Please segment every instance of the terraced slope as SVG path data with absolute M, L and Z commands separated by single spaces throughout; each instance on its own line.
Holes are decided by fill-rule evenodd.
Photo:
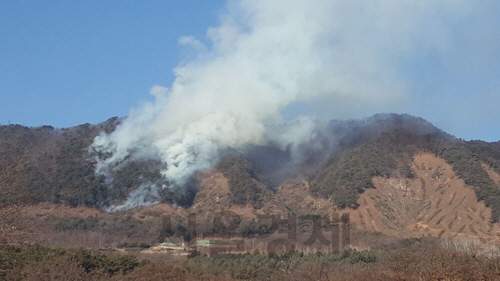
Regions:
M 485 206 L 483 202 L 478 202 L 473 187 L 466 185 L 463 180 L 456 176 L 451 166 L 441 159 L 430 153 L 422 153 L 415 156 L 412 168 L 415 174 L 414 179 L 377 177 L 373 179 L 374 189 L 368 189 L 360 197 L 358 201 L 360 208 L 351 212 L 351 220 L 356 227 L 364 230 L 381 232 L 386 234 L 403 237 L 418 237 L 425 236 L 452 237 L 460 235 L 474 236 L 491 240 L 500 239 L 500 225 L 491 223 L 491 209 Z

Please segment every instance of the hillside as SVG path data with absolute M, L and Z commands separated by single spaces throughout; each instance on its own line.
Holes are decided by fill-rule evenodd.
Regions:
M 5 195 L 1 199 L 3 204 L 15 203 L 62 202 L 73 206 L 82 205 L 98 207 L 105 199 L 108 191 L 103 178 L 96 176 L 94 172 L 94 164 L 86 157 L 85 150 L 92 142 L 95 137 L 102 131 L 113 131 L 119 119 L 113 118 L 105 122 L 97 125 L 86 124 L 66 129 L 58 129 L 48 126 L 33 128 L 17 125 L 0 126 L 0 177 L 5 178 L 1 188 Z
M 351 219 L 362 229 L 390 234 L 398 237 L 419 236 L 452 237 L 466 235 L 470 237 L 479 237 L 497 240 L 500 236 L 500 224 L 491 222 L 492 216 L 492 210 L 486 207 L 484 202 L 478 201 L 474 188 L 465 184 L 464 180 L 457 176 L 452 167 L 442 159 L 430 153 L 418 153 L 414 158 L 411 168 L 415 175 L 410 179 L 402 177 L 374 177 L 373 182 L 374 188 L 366 191 L 358 199 L 359 208 L 352 213 Z
M 290 151 L 284 151 L 272 145 L 250 147 L 245 154 L 229 151 L 223 155 L 213 170 L 196 174 L 185 190 L 167 189 L 161 190 L 155 199 L 173 207 L 170 212 L 192 212 L 205 215 L 221 210 L 232 210 L 250 219 L 259 213 L 328 214 L 337 210 L 351 211 L 352 224 L 361 230 L 374 231 L 397 236 L 451 236 L 466 234 L 495 239 L 500 213 L 500 142 L 464 141 L 443 132 L 425 120 L 407 115 L 379 114 L 362 120 L 332 121 L 322 127 L 311 144 L 305 144 L 304 151 L 310 151 L 299 164 L 291 161 Z M 0 185 L 2 205 L 48 203 L 90 207 L 99 209 L 123 203 L 130 194 L 144 184 L 166 184 L 159 173 L 161 163 L 153 161 L 133 161 L 117 170 L 111 181 L 94 173 L 95 162 L 86 149 L 100 132 L 110 132 L 120 123 L 119 119 L 114 118 L 97 125 L 86 124 L 66 129 L 56 129 L 48 126 L 33 128 L 16 125 L 0 126 Z

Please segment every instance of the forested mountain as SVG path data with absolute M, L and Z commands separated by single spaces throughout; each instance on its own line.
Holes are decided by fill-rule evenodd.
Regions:
M 424 152 L 431 153 L 445 160 L 466 184 L 473 187 L 478 199 L 492 209 L 492 220 L 497 222 L 500 217 L 500 186 L 489 173 L 500 174 L 500 142 L 490 143 L 482 141 L 464 141 L 445 133 L 423 119 L 407 115 L 382 114 L 359 120 L 333 120 L 323 127 L 315 141 L 321 144 L 322 150 L 313 152 L 299 163 L 290 163 L 289 151 L 284 151 L 270 145 L 249 148 L 246 154 L 230 151 L 223 155 L 214 169 L 222 173 L 227 179 L 231 194 L 231 204 L 244 206 L 249 205 L 256 209 L 262 208 L 269 198 L 280 195 L 277 191 L 282 183 L 288 180 L 300 178 L 308 182 L 310 195 L 316 198 L 330 199 L 339 208 L 357 208 L 359 196 L 368 189 L 374 188 L 373 178 L 378 177 L 388 178 L 392 177 L 415 178 L 415 172 L 412 168 L 414 156 Z M 109 182 L 101 175 L 95 175 L 95 161 L 88 154 L 88 148 L 99 132 L 112 132 L 121 121 L 116 117 L 96 125 L 86 124 L 70 128 L 58 129 L 48 126 L 32 128 L 19 125 L 0 125 L 0 172 L 1 204 L 50 202 L 101 208 L 122 202 L 144 182 L 165 183 L 160 174 L 161 163 L 153 162 L 131 162 L 118 170 L 113 176 L 113 181 Z M 161 193 L 161 201 L 189 208 L 193 204 L 199 180 L 193 179 L 190 183 L 189 192 L 165 189 Z

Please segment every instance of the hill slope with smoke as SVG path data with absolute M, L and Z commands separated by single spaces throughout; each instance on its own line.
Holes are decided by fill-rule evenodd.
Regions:
M 317 126 L 315 115 L 331 118 L 348 117 L 398 104 L 410 94 L 401 66 L 410 63 L 414 58 L 426 55 L 431 52 L 442 54 L 446 53 L 453 39 L 453 32 L 462 19 L 474 14 L 475 8 L 463 1 L 389 3 L 385 1 L 372 1 L 367 7 L 364 1 L 310 1 L 296 0 L 283 2 L 255 1 L 230 1 L 220 17 L 220 26 L 208 28 L 206 41 L 187 36 L 180 39 L 180 43 L 193 51 L 193 55 L 174 69 L 176 79 L 169 88 L 155 86 L 150 90 L 156 101 L 135 108 L 112 133 L 98 135 L 91 146 L 96 156 L 98 174 L 112 181 L 112 174 L 134 161 L 148 160 L 161 163 L 160 174 L 166 180 L 160 187 L 167 189 L 183 189 L 196 172 L 214 167 L 227 149 L 243 153 L 252 147 L 272 144 L 283 150 L 289 149 L 295 162 L 302 161 L 304 156 L 301 147 L 316 138 Z M 307 110 L 321 104 L 329 104 L 328 110 Z M 289 126 L 276 127 L 285 121 Z
M 214 167 L 193 175 L 182 189 L 163 188 L 168 182 L 161 174 L 163 163 L 146 159 L 134 159 L 119 167 L 111 174 L 113 181 L 94 173 L 97 163 L 87 149 L 92 143 L 93 138 L 103 132 L 111 133 L 121 120 L 114 118 L 97 125 L 88 124 L 60 130 L 49 127 L 34 128 L 12 125 L 0 127 L 1 178 L 2 204 L 49 202 L 92 206 L 115 211 L 164 202 L 189 209 L 197 199 L 198 187 L 208 174 L 220 172 L 227 180 L 229 191 L 225 205 L 248 206 L 257 209 L 288 200 L 283 193 L 283 185 L 292 180 L 305 181 L 308 188 L 302 190 L 315 201 L 331 200 L 331 208 L 359 207 L 359 195 L 374 187 L 373 179 L 379 177 L 385 178 L 398 177 L 413 180 L 416 172 L 412 166 L 414 156 L 422 152 L 431 153 L 440 157 L 450 165 L 457 176 L 474 189 L 477 198 L 492 209 L 492 220 L 498 220 L 500 213 L 500 189 L 496 175 L 500 175 L 500 148 L 498 143 L 459 140 L 441 131 L 425 120 L 407 115 L 383 114 L 364 119 L 345 121 L 335 120 L 316 127 L 315 138 L 297 148 L 303 157 L 296 161 L 293 148 L 282 148 L 279 144 L 253 145 L 242 152 L 231 150 L 224 151 Z M 286 210 L 286 206 L 279 205 L 277 209 Z M 205 196 L 219 197 L 205 192 Z

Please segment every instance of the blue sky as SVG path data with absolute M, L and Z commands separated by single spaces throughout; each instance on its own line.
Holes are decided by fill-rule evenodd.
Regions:
M 150 99 L 149 90 L 155 84 L 170 85 L 174 78 L 171 70 L 180 62 L 182 53 L 178 43 L 179 36 L 190 35 L 203 38 L 208 26 L 217 24 L 217 15 L 223 5 L 223 1 L 0 1 L 0 98 L 0 124 L 17 123 L 32 126 L 50 124 L 59 127 L 71 126 L 88 122 L 93 123 L 100 122 L 114 116 L 126 116 L 131 108 L 141 101 Z
M 186 53 L 177 40 L 183 36 L 193 36 L 210 47 L 211 41 L 207 37 L 207 27 L 219 25 L 219 16 L 224 7 L 224 1 L 0 1 L 0 124 L 16 123 L 32 126 L 48 124 L 58 127 L 66 127 L 88 122 L 95 123 L 103 121 L 110 117 L 127 115 L 130 109 L 145 101 L 153 99 L 148 93 L 153 85 L 170 86 L 174 80 L 173 70 L 185 57 Z M 380 112 L 404 112 L 423 117 L 451 134 L 468 139 L 500 140 L 500 18 L 500 5 L 491 0 L 477 3 L 470 15 L 461 16 L 469 7 L 465 4 L 455 7 L 443 17 L 428 17 L 430 28 L 418 27 L 429 33 L 411 47 L 388 50 L 386 44 L 376 50 L 380 56 L 391 54 L 382 64 L 393 62 L 397 67 L 375 67 L 392 74 L 381 76 L 395 82 L 394 87 L 406 87 L 408 98 L 399 103 L 390 102 L 385 105 L 365 106 L 338 104 L 338 97 L 333 104 L 322 102 L 320 106 L 311 106 L 321 112 L 326 112 L 333 108 L 340 113 L 332 117 L 357 118 Z M 352 47 L 351 42 L 364 42 L 355 36 L 344 46 Z M 363 28 L 348 27 L 349 32 L 363 32 Z M 365 48 L 354 54 L 369 54 L 371 49 Z M 359 62 L 353 59 L 346 61 L 346 65 Z M 367 55 L 368 61 L 373 64 L 378 63 Z M 388 26 L 398 25 L 395 18 Z M 443 7 L 436 7 L 437 14 L 442 11 Z M 351 71 L 364 68 L 346 68 Z M 376 38 L 366 42 L 376 43 Z M 265 11 L 272 9 L 258 8 Z

